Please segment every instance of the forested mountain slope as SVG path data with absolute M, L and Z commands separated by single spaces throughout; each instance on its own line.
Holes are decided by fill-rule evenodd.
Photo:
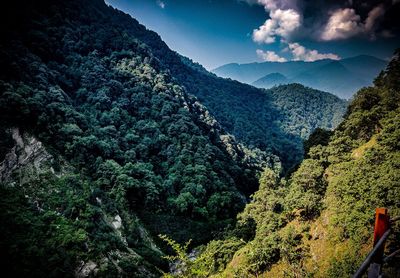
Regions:
M 0 56 L 2 68 L 0 85 L 1 129 L 1 260 L 3 272 L 19 276 L 25 274 L 35 277 L 54 276 L 72 276 L 82 261 L 83 271 L 90 269 L 108 277 L 115 275 L 157 276 L 160 272 L 155 268 L 167 269 L 161 258 L 162 254 L 150 238 L 159 233 L 166 233 L 180 240 L 195 238 L 198 243 L 209 239 L 213 230 L 225 225 L 243 208 L 247 195 L 256 189 L 255 170 L 259 166 L 256 158 L 246 161 L 245 150 L 226 134 L 204 106 L 191 96 L 164 71 L 148 46 L 116 28 L 106 18 L 114 12 L 101 1 L 22 1 L 14 11 L 8 11 L 10 22 L 4 22 Z M 21 19 L 16 26 L 12 26 L 16 18 Z
M 96 5 L 98 10 L 104 15 L 96 18 L 86 17 L 91 25 L 91 30 L 98 30 L 99 33 L 93 33 L 85 39 L 91 39 L 95 41 L 102 37 L 106 38 L 106 44 L 101 47 L 110 47 L 115 44 L 125 36 L 131 36 L 147 46 L 151 50 L 151 54 L 161 71 L 169 73 L 176 83 L 184 87 L 188 93 L 197 97 L 207 108 L 226 131 L 235 136 L 238 141 L 252 148 L 257 148 L 279 157 L 285 169 L 289 169 L 302 158 L 302 140 L 306 138 L 300 133 L 288 133 L 283 130 L 280 122 L 286 122 L 285 115 L 289 112 L 275 105 L 276 100 L 275 96 L 248 85 L 220 78 L 208 72 L 201 66 L 171 50 L 167 46 L 155 32 L 150 31 L 126 14 L 105 5 L 99 0 Z M 311 132 L 308 126 L 316 126 L 324 128 L 330 128 L 338 122 L 331 122 L 327 123 L 326 119 L 333 118 L 340 118 L 345 110 L 346 103 L 338 99 L 335 100 L 340 108 L 334 111 L 321 108 L 332 104 L 332 99 L 328 93 L 326 98 L 321 96 L 318 105 L 312 115 L 308 114 L 304 115 L 303 121 L 291 121 L 290 125 L 296 130 L 306 129 L 306 135 Z M 69 43 L 74 43 L 78 45 L 82 42 L 82 37 L 78 35 L 69 37 Z M 301 94 L 304 99 L 301 103 L 314 102 L 313 94 Z M 296 95 L 296 89 L 301 87 L 294 87 L 292 92 L 287 86 L 285 90 L 287 94 L 292 93 Z M 295 112 L 305 110 L 301 104 Z M 112 26 L 114 33 L 108 33 Z M 93 28 L 93 23 L 98 24 Z M 305 112 L 300 112 L 301 116 Z M 273 155 L 271 160 L 275 160 Z
M 319 92 L 296 85 L 273 89 L 265 91 L 234 81 L 216 77 L 200 66 L 172 51 L 168 47 L 155 33 L 142 30 L 141 32 L 135 31 L 134 35 L 142 40 L 152 48 L 153 52 L 167 71 L 171 72 L 173 77 L 186 88 L 189 93 L 195 95 L 210 111 L 225 130 L 236 137 L 238 141 L 245 144 L 251 148 L 257 148 L 279 156 L 285 171 L 297 164 L 302 159 L 302 141 L 317 127 L 330 129 L 338 124 L 347 106 L 346 102 L 327 93 Z M 282 123 L 292 127 L 289 132 L 283 128 Z M 289 110 L 285 103 L 286 96 L 288 100 Z M 333 106 L 338 109 L 324 109 Z M 126 21 L 131 19 L 126 15 Z M 313 103 L 308 108 L 307 103 Z M 129 26 L 127 22 L 122 26 Z M 295 97 L 298 101 L 292 102 Z M 131 28 L 126 32 L 132 32 Z M 316 100 L 315 95 L 319 95 Z M 286 116 L 292 114 L 290 118 Z
M 278 175 L 269 169 L 265 169 L 260 179 L 260 188 L 253 196 L 252 200 L 238 217 L 236 228 L 226 233 L 225 238 L 210 242 L 184 275 L 203 277 L 351 277 L 361 264 L 372 247 L 375 207 L 387 207 L 392 218 L 400 215 L 400 49 L 386 69 L 374 80 L 374 86 L 361 89 L 351 103 L 344 120 L 334 132 L 318 130 L 312 135 L 307 143 L 308 154 L 297 170 L 288 179 L 280 179 Z M 400 248 L 400 225 L 397 221 L 392 227 L 393 232 L 388 240 L 386 253 L 390 253 Z M 383 272 L 386 277 L 398 277 L 400 272 L 398 256 L 384 265 Z
M 1 266 L 4 273 L 10 272 L 13 276 L 54 277 L 93 274 L 106 277 L 121 276 L 151 277 L 160 275 L 159 269 L 166 271 L 168 267 L 156 237 L 160 233 L 166 234 L 181 242 L 193 237 L 195 245 L 206 242 L 224 227 L 233 223 L 236 215 L 245 205 L 248 196 L 258 188 L 257 171 L 266 166 L 278 170 L 281 161 L 287 170 L 302 158 L 302 140 L 316 127 L 330 128 L 338 123 L 346 103 L 328 94 L 293 85 L 267 91 L 214 76 L 198 65 L 170 50 L 154 32 L 149 31 L 129 16 L 108 6 L 102 0 L 68 1 L 54 0 L 24 1 L 14 1 L 1 9 L 0 76 L 0 170 Z M 326 109 L 337 102 L 337 110 Z M 297 92 L 303 102 L 295 101 Z
M 346 103 L 337 99 L 339 109 L 328 111 L 320 108 L 332 104 L 332 100 L 329 96 L 320 98 L 319 103 L 312 114 L 303 115 L 304 106 L 298 106 L 295 113 L 300 112 L 301 121 L 290 120 L 291 129 L 302 132 L 286 133 L 279 123 L 286 122 L 285 115 L 289 112 L 280 106 L 276 106 L 274 102 L 281 102 L 282 98 L 276 99 L 275 94 L 269 94 L 249 86 L 215 77 L 198 65 L 170 50 L 156 33 L 147 30 L 128 15 L 108 7 L 101 1 L 85 1 L 83 5 L 93 5 L 92 9 L 98 13 L 95 19 L 86 9 L 79 6 L 74 8 L 82 10 L 81 14 L 85 17 L 85 21 L 81 22 L 78 16 L 73 14 L 58 13 L 63 15 L 57 18 L 58 12 L 50 21 L 50 25 L 46 26 L 49 22 L 41 23 L 40 14 L 36 14 L 37 20 L 31 25 L 33 6 L 29 1 L 23 5 L 17 5 L 13 11 L 5 10 L 3 18 L 3 34 L 30 32 L 22 39 L 46 62 L 63 62 L 66 55 L 65 51 L 85 56 L 94 50 L 111 49 L 118 48 L 129 52 L 123 38 L 134 37 L 142 47 L 151 49 L 149 59 L 153 59 L 159 70 L 166 73 L 178 84 L 185 87 L 187 92 L 198 97 L 207 107 L 226 131 L 235 136 L 237 140 L 253 148 L 258 148 L 270 155 L 271 159 L 275 160 L 271 153 L 280 157 L 285 169 L 289 168 L 296 164 L 302 156 L 302 141 L 312 130 L 309 126 L 328 128 L 335 125 L 336 121 L 330 122 L 326 120 L 340 118 L 344 110 Z M 57 77 L 65 84 L 61 84 L 62 90 L 71 90 L 71 78 L 78 79 L 81 71 L 75 71 L 65 68 L 69 74 L 64 79 Z M 46 2 L 36 2 L 36 7 L 44 10 L 48 9 Z M 304 103 L 313 98 L 312 94 L 303 94 Z M 75 19 L 65 24 L 61 19 L 70 17 Z M 56 1 L 50 1 L 54 7 L 61 4 Z M 293 87 L 293 94 L 296 94 L 296 90 L 301 87 Z M 125 54 L 115 59 L 122 59 Z M 62 27 L 49 28 L 54 25 Z M 9 67 L 15 71 L 20 70 L 15 68 Z M 9 60 L 6 65 L 14 62 Z M 77 5 L 73 2 L 67 5 Z M 22 18 L 18 22 L 15 18 Z M 286 91 L 290 94 L 287 86 Z M 296 116 L 291 119 L 300 118 Z
M 294 134 L 299 135 L 305 141 L 315 129 L 320 128 L 331 130 L 338 126 L 343 119 L 348 103 L 334 95 L 321 91 L 306 87 L 300 84 L 289 84 L 276 87 L 265 91 L 267 94 L 271 95 L 274 104 L 281 113 L 281 117 L 277 119 L 278 125 L 284 131 L 289 134 Z
M 329 129 L 336 127 L 340 122 L 346 110 L 347 102 L 331 94 L 305 87 L 299 84 L 293 84 L 281 86 L 267 90 L 256 90 L 252 87 L 239 83 L 217 78 L 204 81 L 204 86 L 198 86 L 195 93 L 199 99 L 213 114 L 226 131 L 234 136 L 240 142 L 252 149 L 256 148 L 278 156 L 283 166 L 284 173 L 303 159 L 302 141 L 306 139 L 315 128 L 319 127 Z M 199 80 L 195 79 L 190 84 L 199 84 Z M 191 75 L 196 76 L 197 72 Z
M 282 162 L 284 170 L 291 168 L 301 160 L 303 154 L 302 147 L 302 141 L 317 127 L 329 129 L 336 126 L 340 121 L 347 106 L 347 102 L 324 92 L 314 90 L 297 85 L 286 86 L 265 91 L 234 81 L 216 77 L 197 64 L 186 58 L 170 50 L 163 41 L 162 42 L 154 32 L 148 32 L 135 34 L 135 35 L 152 47 L 154 55 L 160 60 L 163 65 L 189 93 L 195 95 L 210 111 L 225 130 L 234 136 L 240 142 L 245 144 L 251 148 L 257 148 L 278 156 Z M 284 125 L 292 127 L 286 130 Z M 335 109 L 325 108 L 335 106 Z M 284 102 L 287 97 L 287 104 Z

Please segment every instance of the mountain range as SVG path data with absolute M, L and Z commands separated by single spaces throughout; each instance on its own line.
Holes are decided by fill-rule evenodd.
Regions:
M 267 62 L 259 63 L 239 64 L 235 63 L 227 64 L 217 68 L 212 71 L 219 76 L 236 80 L 253 85 L 260 88 L 270 88 L 279 85 L 293 83 L 299 83 L 314 88 L 332 93 L 342 98 L 347 99 L 351 98 L 358 89 L 365 86 L 370 86 L 373 80 L 379 72 L 385 68 L 387 62 L 372 56 L 364 55 L 360 55 L 355 57 L 347 58 L 340 60 L 330 60 L 328 59 L 311 62 L 295 61 L 283 62 Z

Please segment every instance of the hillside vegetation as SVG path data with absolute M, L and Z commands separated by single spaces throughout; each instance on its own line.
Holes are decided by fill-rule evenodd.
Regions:
M 297 170 L 288 178 L 280 179 L 278 175 L 269 169 L 265 169 L 260 178 L 260 189 L 252 196 L 252 200 L 238 216 L 238 221 L 234 229 L 227 231 L 224 238 L 209 243 L 184 275 L 195 277 L 351 277 L 361 264 L 372 247 L 375 207 L 387 207 L 392 218 L 400 215 L 400 70 L 400 49 L 386 69 L 374 80 L 374 86 L 361 89 L 356 95 L 349 107 L 344 120 L 333 133 L 319 129 L 312 135 L 307 143 L 308 154 Z M 400 225 L 398 223 L 392 226 L 393 232 L 389 238 L 386 252 L 390 253 L 400 248 Z M 400 272 L 398 257 L 383 266 L 384 277 L 397 277 Z
M 222 140 L 227 136 L 207 110 L 166 72 L 161 70 L 160 64 L 146 45 L 116 27 L 112 28 L 108 16 L 116 13 L 101 1 L 44 1 L 34 2 L 26 1 L 23 7 L 15 7 L 11 19 L 1 27 L 10 27 L 16 17 L 23 19 L 5 34 L 7 40 L 2 40 L 0 57 L 2 66 L 0 90 L 2 156 L 1 173 L 1 258 L 5 272 L 36 277 L 51 276 L 73 276 L 79 264 L 93 265 L 99 275 L 133 275 L 147 277 L 160 274 L 156 267 L 166 269 L 167 265 L 161 258 L 162 253 L 151 239 L 150 234 L 166 233 L 182 241 L 193 238 L 197 244 L 209 240 L 212 232 L 229 223 L 244 206 L 247 195 L 256 190 L 255 168 L 248 166 L 243 148 L 233 140 Z M 35 158 L 38 150 L 46 154 Z M 131 29 L 138 24 L 131 19 Z
M 10 3 L 0 13 L 2 37 L 0 44 L 0 212 L 0 257 L 3 273 L 10 273 L 11 277 L 63 277 L 97 275 L 101 277 L 159 277 L 162 271 L 168 271 L 168 262 L 162 257 L 171 251 L 157 234 L 165 234 L 180 243 L 193 239 L 193 247 L 222 236 L 224 230 L 235 225 L 237 214 L 243 210 L 251 194 L 258 189 L 258 178 L 262 169 L 268 167 L 282 175 L 302 160 L 302 141 L 317 127 L 332 128 L 339 123 L 347 103 L 327 93 L 296 85 L 289 85 L 270 90 L 262 90 L 230 80 L 219 78 L 169 49 L 156 33 L 149 31 L 129 16 L 108 6 L 101 0 L 44 0 L 34 1 L 23 0 Z

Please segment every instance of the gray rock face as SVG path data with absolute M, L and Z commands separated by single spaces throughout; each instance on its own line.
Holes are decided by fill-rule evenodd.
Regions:
M 122 224 L 122 220 L 120 216 L 118 215 L 116 215 L 113 222 L 112 221 L 112 226 L 117 230 L 121 228 Z
M 35 138 L 31 136 L 25 136 L 21 135 L 18 128 L 13 128 L 11 131 L 15 144 L 14 146 L 5 157 L 4 161 L 0 162 L 0 183 L 7 184 L 11 179 L 11 175 L 17 170 L 21 168 L 28 168 L 32 171 L 36 172 L 41 172 L 45 164 L 48 165 L 50 164 L 53 158 L 45 149 L 40 141 Z M 23 177 L 20 175 L 20 182 L 22 182 Z
M 75 277 L 80 278 L 89 277 L 89 275 L 94 274 L 97 272 L 98 268 L 97 269 L 97 264 L 92 261 L 84 262 L 82 261 L 80 265 L 76 270 L 75 273 Z

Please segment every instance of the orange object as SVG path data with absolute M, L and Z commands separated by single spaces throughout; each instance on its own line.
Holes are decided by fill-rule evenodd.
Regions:
M 376 245 L 379 240 L 383 235 L 389 228 L 390 224 L 390 218 L 389 220 L 388 210 L 385 208 L 377 208 L 376 211 L 376 215 L 374 231 L 374 246 Z M 381 263 L 383 258 L 384 250 L 384 244 L 378 251 L 374 257 L 374 262 Z

